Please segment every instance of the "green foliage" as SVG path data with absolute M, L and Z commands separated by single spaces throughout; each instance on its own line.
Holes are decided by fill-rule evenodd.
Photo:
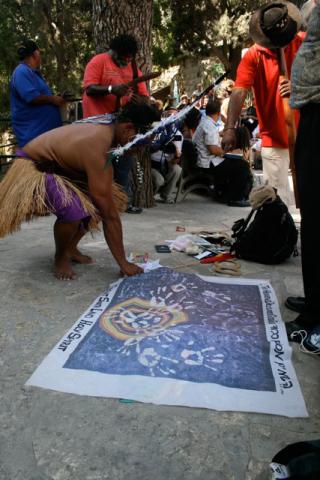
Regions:
M 175 26 L 175 52 L 186 51 L 205 56 L 213 52 L 220 51 L 220 55 L 227 57 L 228 53 L 228 49 L 243 45 L 248 39 L 248 24 L 251 13 L 254 10 L 261 4 L 266 2 L 257 0 L 201 0 L 197 2 L 190 0 L 172 0 L 173 12 L 173 22 Z
M 85 64 L 93 52 L 91 26 L 91 0 L 0 0 L 0 86 L 1 90 L 0 105 L 0 112 L 8 110 L 8 84 L 12 71 L 18 62 L 16 52 L 19 42 L 24 38 L 33 38 L 38 44 L 42 54 L 42 72 L 51 88 L 57 93 L 67 89 L 73 91 L 76 95 L 80 94 L 81 81 Z
M 42 52 L 42 71 L 50 87 L 56 92 L 68 89 L 79 95 L 85 65 L 94 52 L 92 37 L 91 12 L 92 0 L 0 0 L 0 113 L 9 112 L 8 84 L 11 74 L 18 61 L 16 54 L 17 46 L 23 37 L 37 40 Z M 239 60 L 241 50 L 248 38 L 248 22 L 250 15 L 264 0 L 178 0 L 154 0 L 153 23 L 153 62 L 161 68 L 165 68 L 176 63 L 180 56 L 191 55 L 199 57 L 216 56 L 225 68 L 232 67 L 233 71 Z M 292 0 L 300 7 L 304 0 Z M 112 9 L 112 3 L 105 0 L 107 5 Z M 221 68 L 219 62 L 216 62 L 217 68 Z
M 178 58 L 185 55 L 201 57 L 216 56 L 224 66 L 232 71 L 233 76 L 241 55 L 241 50 L 249 42 L 248 26 L 251 13 L 262 5 L 268 2 L 265 0 L 154 0 L 154 62 L 160 66 L 165 67 L 176 62 Z M 290 0 L 300 8 L 306 0 Z
M 171 8 L 171 0 L 154 0 L 153 5 L 153 47 L 152 49 L 153 63 L 162 68 L 168 68 L 173 61 L 174 57 L 174 41 L 171 17 L 172 13 Z

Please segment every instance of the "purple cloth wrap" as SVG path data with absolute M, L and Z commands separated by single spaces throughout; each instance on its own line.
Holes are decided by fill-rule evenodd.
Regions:
M 81 204 L 80 200 L 76 193 L 72 189 L 70 192 L 71 196 L 71 200 L 68 205 L 65 205 L 60 191 L 52 174 L 45 174 L 46 176 L 45 180 L 46 190 L 46 203 L 50 211 L 56 215 L 59 221 L 67 223 L 76 221 L 80 221 L 85 219 L 89 219 L 88 213 L 86 212 Z
M 46 204 L 49 210 L 56 215 L 59 221 L 67 223 L 77 221 L 89 220 L 90 217 L 83 207 L 77 194 L 72 190 L 70 190 L 71 199 L 68 205 L 66 205 L 61 195 L 61 192 L 58 187 L 54 178 L 53 174 L 45 173 L 46 197 Z M 30 159 L 26 153 L 20 148 L 16 148 L 16 156 Z
M 17 147 L 15 151 L 15 155 L 18 157 L 20 157 L 29 158 L 27 154 L 24 151 L 24 150 L 18 147 Z

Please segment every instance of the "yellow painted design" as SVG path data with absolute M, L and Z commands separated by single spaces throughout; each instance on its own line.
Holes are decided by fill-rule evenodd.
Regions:
M 157 306 L 151 305 L 149 301 L 144 300 L 137 297 L 134 297 L 118 304 L 105 312 L 100 319 L 100 325 L 102 329 L 115 338 L 119 340 L 125 341 L 129 339 L 140 339 L 149 336 L 155 336 L 167 329 L 177 324 L 186 322 L 188 318 L 186 313 L 180 311 L 176 308 L 168 306 Z

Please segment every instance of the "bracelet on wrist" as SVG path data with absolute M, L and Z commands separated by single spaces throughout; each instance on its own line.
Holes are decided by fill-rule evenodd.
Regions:
M 224 131 L 229 130 L 236 130 L 236 127 L 226 127 L 225 126 Z

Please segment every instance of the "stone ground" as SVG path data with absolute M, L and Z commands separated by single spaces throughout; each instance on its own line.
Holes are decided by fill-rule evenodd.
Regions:
M 44 217 L 32 223 L 23 225 L 22 231 L 0 241 L 1 337 L 1 380 L 0 480 L 181 480 L 264 480 L 268 478 L 268 463 L 277 451 L 291 442 L 319 438 L 320 426 L 319 359 L 300 353 L 297 344 L 293 344 L 293 361 L 306 402 L 310 417 L 306 419 L 292 419 L 270 415 L 211 411 L 203 409 L 161 406 L 135 403 L 124 404 L 115 399 L 85 397 L 34 388 L 25 388 L 24 384 L 46 355 L 91 303 L 109 284 L 117 279 L 119 271 L 100 234 L 82 241 L 82 250 L 94 256 L 96 264 L 88 266 L 76 266 L 77 280 L 59 283 L 52 275 L 53 240 L 51 233 L 54 217 Z M 168 206 L 161 204 L 138 215 L 125 214 L 123 218 L 126 252 L 141 250 L 149 251 L 155 259 L 154 245 L 176 237 L 176 225 L 191 227 L 208 227 L 218 230 L 230 228 L 235 220 L 247 214 L 248 210 L 219 205 L 202 196 L 189 195 L 183 203 Z M 270 279 L 277 294 L 284 321 L 291 321 L 296 315 L 282 306 L 286 296 L 302 294 L 300 257 L 278 266 L 266 266 L 241 261 L 243 277 Z M 189 259 L 183 254 L 160 254 L 162 265 L 173 266 Z M 203 265 L 185 271 L 209 274 L 208 267 Z

